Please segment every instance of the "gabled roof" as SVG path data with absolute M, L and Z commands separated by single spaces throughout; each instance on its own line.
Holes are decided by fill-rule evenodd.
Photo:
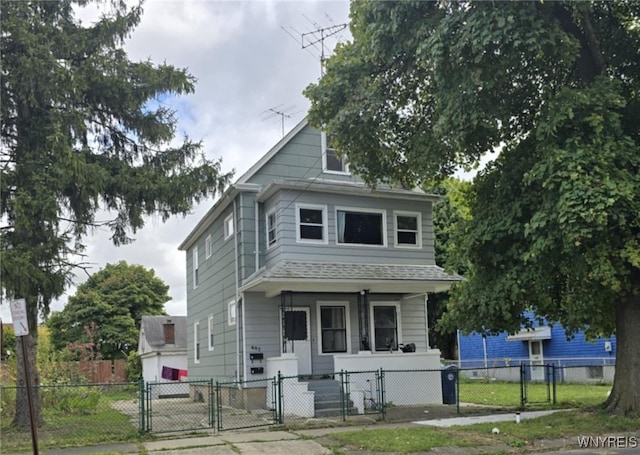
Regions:
M 160 351 L 167 350 L 174 351 L 182 349 L 186 350 L 187 346 L 187 329 L 186 316 L 148 316 L 142 316 L 141 323 L 141 335 L 154 351 Z M 165 345 L 163 324 L 169 324 L 174 323 L 175 344 Z
M 295 136 L 305 127 L 308 125 L 306 118 L 301 121 L 274 146 L 264 155 L 248 170 L 237 180 L 237 183 L 246 183 L 272 158 Z
M 188 250 L 193 244 L 206 230 L 209 225 L 224 211 L 239 192 L 248 191 L 259 192 L 260 186 L 247 182 L 295 136 L 308 124 L 306 118 L 299 123 L 248 170 L 231 185 L 225 191 L 214 204 L 211 208 L 200 220 L 179 246 L 178 250 Z

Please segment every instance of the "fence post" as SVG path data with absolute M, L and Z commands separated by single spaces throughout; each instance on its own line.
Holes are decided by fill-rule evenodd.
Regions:
M 340 395 L 341 409 L 342 417 L 343 421 L 346 421 L 346 409 L 348 405 L 346 398 L 345 389 L 345 373 L 343 369 L 342 368 L 339 374 L 340 374 Z
M 222 413 L 221 409 L 222 407 L 220 404 L 220 386 L 218 381 L 216 381 L 215 398 L 216 406 L 215 404 L 216 410 L 216 415 L 217 429 L 219 433 L 222 429 Z
M 283 400 L 282 391 L 283 389 L 282 384 L 282 380 L 283 382 L 281 371 L 278 371 L 277 378 L 277 420 L 279 424 L 284 424 L 283 413 Z
M 457 414 L 460 414 L 460 386 L 459 388 L 460 380 L 460 371 L 459 367 L 456 373 L 456 385 L 455 383 L 456 391 L 456 400 Z M 441 376 L 442 375 L 442 371 L 440 371 Z
M 382 420 L 385 420 L 386 416 L 386 395 L 384 375 L 384 371 L 381 366 L 377 375 L 378 385 L 378 401 L 379 405 L 380 413 Z
M 209 412 L 209 424 L 210 428 L 214 428 L 215 426 L 215 421 L 216 421 L 214 413 L 214 403 L 213 382 L 213 378 L 210 378 L 208 382 L 208 388 L 209 394 L 208 392 Z
M 520 366 L 520 394 L 521 408 L 523 408 L 524 409 L 526 401 L 526 368 L 525 364 L 521 363 Z
M 556 368 L 555 364 L 552 364 L 552 388 L 553 400 L 553 404 L 555 405 L 557 404 L 556 385 Z
M 145 433 L 146 430 L 145 425 L 145 386 L 144 379 L 140 379 L 138 383 L 139 405 L 139 418 L 140 434 Z

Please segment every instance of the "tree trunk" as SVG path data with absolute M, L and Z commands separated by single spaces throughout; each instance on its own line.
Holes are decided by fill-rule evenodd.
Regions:
M 24 338 L 24 345 L 26 349 L 27 360 L 26 364 L 29 371 L 29 377 L 31 385 L 32 399 L 34 414 L 34 420 L 38 426 L 42 425 L 43 421 L 40 407 L 39 390 L 36 386 L 40 383 L 39 375 L 37 367 L 37 347 L 38 343 L 37 322 L 37 301 L 31 301 L 27 300 L 27 310 L 29 321 L 29 335 L 16 338 L 17 366 L 17 383 L 18 389 L 16 395 L 16 403 L 13 424 L 16 428 L 22 429 L 26 431 L 30 428 L 30 411 L 26 384 L 27 386 L 23 346 L 23 342 L 20 338 Z
M 640 346 L 640 295 L 634 295 L 630 292 L 626 300 L 616 304 L 616 363 L 613 389 L 605 404 L 605 409 L 611 413 L 625 415 L 640 415 L 640 357 L 637 352 Z M 638 289 L 638 280 L 636 279 L 633 288 Z M 639 277 L 640 273 L 634 273 L 634 278 Z

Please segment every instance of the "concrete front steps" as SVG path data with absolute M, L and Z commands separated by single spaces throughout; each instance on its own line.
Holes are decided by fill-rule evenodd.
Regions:
M 342 416 L 342 412 L 341 395 L 340 390 L 341 386 L 340 382 L 333 379 L 312 379 L 304 381 L 308 384 L 308 390 L 314 392 L 314 397 L 315 417 L 319 418 L 324 417 L 331 417 Z M 353 404 L 351 401 L 349 405 L 351 408 L 348 414 L 357 414 L 357 409 L 353 408 Z

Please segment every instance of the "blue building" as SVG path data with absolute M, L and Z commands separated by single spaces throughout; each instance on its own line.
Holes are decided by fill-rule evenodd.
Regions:
M 477 333 L 466 335 L 458 334 L 459 357 L 458 364 L 461 369 L 471 369 L 469 376 L 489 376 L 501 379 L 514 379 L 515 371 L 506 367 L 515 367 L 524 364 L 531 367 L 526 370 L 531 380 L 544 380 L 544 365 L 552 365 L 560 367 L 558 377 L 562 380 L 576 382 L 612 381 L 615 364 L 616 342 L 615 336 L 608 338 L 601 338 L 591 341 L 587 341 L 583 332 L 579 332 L 571 339 L 567 339 L 564 328 L 558 325 L 541 325 L 529 330 L 525 329 L 510 336 L 506 332 L 495 336 L 483 336 Z

